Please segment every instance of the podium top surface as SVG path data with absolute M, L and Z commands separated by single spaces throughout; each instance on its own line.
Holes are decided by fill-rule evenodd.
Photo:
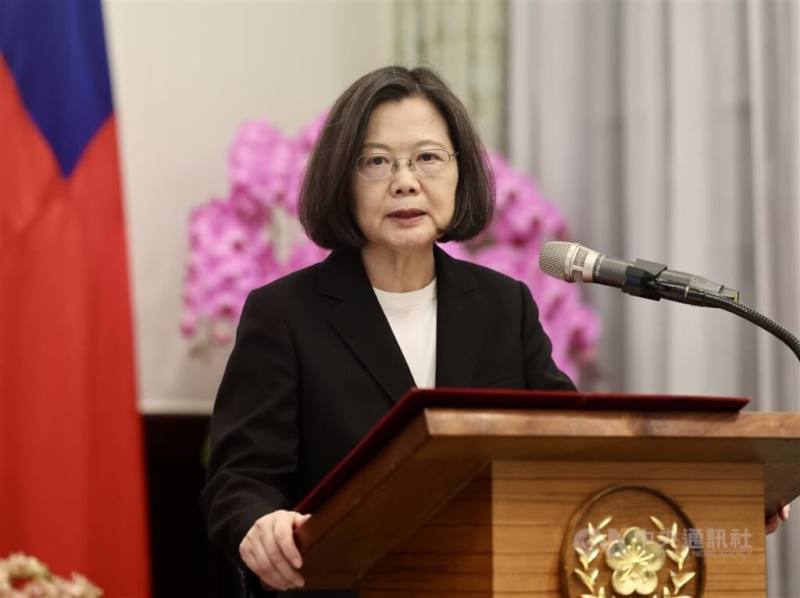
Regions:
M 295 508 L 298 512 L 312 512 L 336 492 L 339 487 L 405 427 L 426 410 L 435 409 L 457 410 L 465 414 L 483 411 L 540 412 L 583 412 L 619 412 L 647 414 L 664 413 L 703 413 L 729 415 L 738 413 L 751 400 L 746 397 L 731 397 L 567 392 L 563 391 L 531 391 L 508 389 L 437 388 L 433 389 L 412 389 L 373 427 L 339 464 L 330 471 L 320 482 Z M 465 435 L 474 436 L 476 431 L 464 430 Z M 482 425 L 481 434 L 492 433 Z M 527 432 L 535 435 L 537 430 Z

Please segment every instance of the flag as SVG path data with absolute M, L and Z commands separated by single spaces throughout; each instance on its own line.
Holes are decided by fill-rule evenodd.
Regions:
M 134 360 L 124 223 L 117 155 L 117 139 L 100 0 L 0 0 L 0 557 L 19 550 L 44 560 L 54 573 L 68 577 L 73 570 L 87 576 L 111 597 L 143 597 L 149 595 L 146 508 L 141 420 L 136 408 Z

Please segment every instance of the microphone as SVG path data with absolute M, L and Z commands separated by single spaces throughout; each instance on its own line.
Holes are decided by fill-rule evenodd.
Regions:
M 721 299 L 735 303 L 739 302 L 739 292 L 702 277 L 668 269 L 666 265 L 642 260 L 631 261 L 610 257 L 576 243 L 561 241 L 548 241 L 541 247 L 539 258 L 539 265 L 543 272 L 556 278 L 569 282 L 580 280 L 587 283 L 596 283 L 619 288 L 625 293 L 655 300 L 666 299 L 696 305 L 717 306 L 717 300 Z
M 575 243 L 560 241 L 545 242 L 540 251 L 539 265 L 543 273 L 568 282 L 579 280 L 620 288 L 626 293 L 658 301 L 662 298 L 689 304 L 722 309 L 745 319 L 774 335 L 787 345 L 800 361 L 800 340 L 781 325 L 755 310 L 739 302 L 739 292 L 720 284 L 692 274 L 670 270 L 663 264 L 642 260 L 630 261 L 609 257 Z

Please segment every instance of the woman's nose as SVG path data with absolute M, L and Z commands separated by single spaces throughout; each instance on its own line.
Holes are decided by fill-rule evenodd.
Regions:
M 410 167 L 407 161 L 399 159 L 390 184 L 390 193 L 394 196 L 416 195 L 419 191 L 419 181 Z

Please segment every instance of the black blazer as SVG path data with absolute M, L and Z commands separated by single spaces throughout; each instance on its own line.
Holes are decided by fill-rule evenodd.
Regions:
M 238 545 L 256 519 L 274 510 L 293 507 L 415 383 L 370 284 L 357 250 L 338 250 L 320 263 L 289 275 L 252 292 L 244 306 L 233 349 L 218 392 L 211 421 L 211 453 L 207 484 L 200 498 L 211 539 L 228 556 L 238 561 Z M 437 306 L 436 386 L 448 387 L 490 387 L 573 390 L 573 383 L 552 363 L 550 342 L 539 324 L 537 309 L 526 285 L 490 269 L 454 259 L 436 246 Z

